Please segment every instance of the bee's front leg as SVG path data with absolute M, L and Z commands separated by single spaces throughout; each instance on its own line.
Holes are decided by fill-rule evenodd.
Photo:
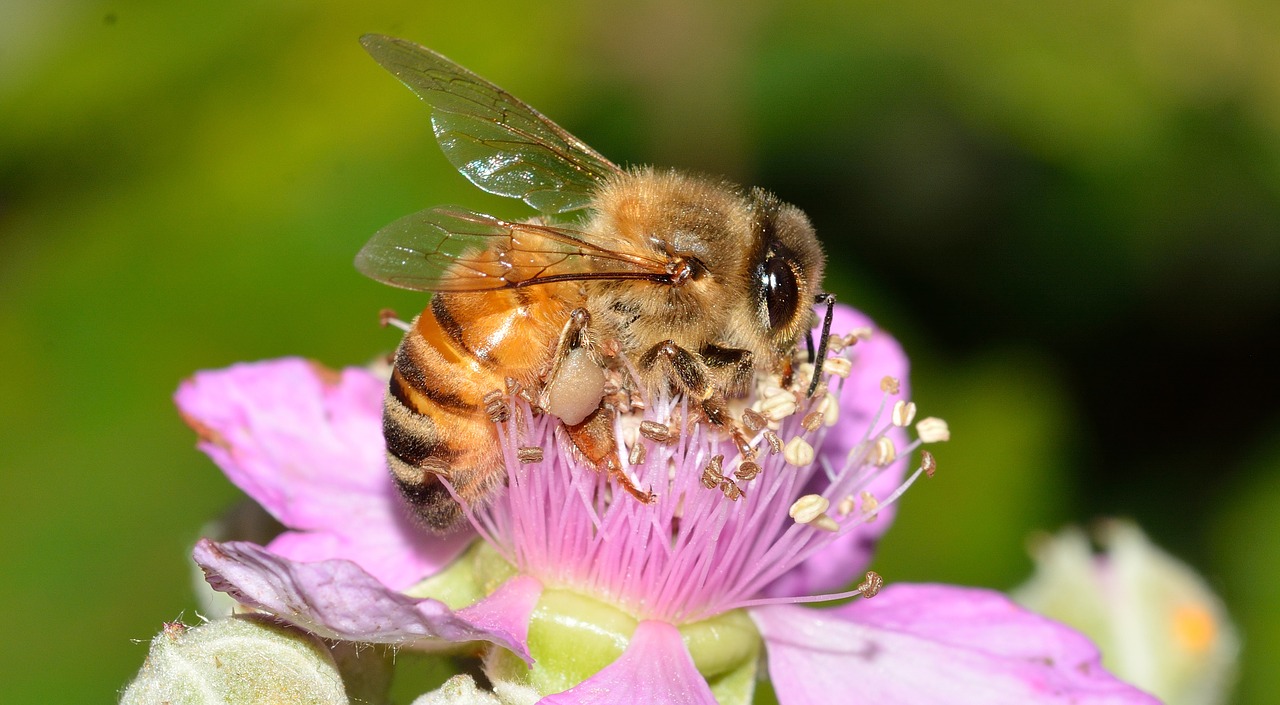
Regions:
M 728 408 L 727 395 L 741 395 L 749 386 L 754 369 L 752 353 L 748 350 L 727 348 L 706 344 L 697 356 L 684 349 L 673 341 L 667 340 L 653 346 L 641 356 L 639 363 L 642 369 L 650 370 L 657 366 L 665 372 L 665 377 L 672 381 L 677 390 L 697 401 L 708 421 L 729 431 L 744 459 L 754 459 L 755 453 L 740 423 L 733 418 Z

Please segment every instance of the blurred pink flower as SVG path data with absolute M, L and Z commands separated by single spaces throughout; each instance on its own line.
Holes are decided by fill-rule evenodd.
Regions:
M 544 698 L 545 703 L 715 703 L 710 686 L 697 668 L 679 626 L 745 609 L 762 637 L 771 677 L 782 705 L 843 702 L 1150 703 L 1154 700 L 1105 673 L 1091 644 L 1073 631 L 1020 609 L 996 592 L 940 586 L 904 585 L 887 588 L 877 598 L 819 611 L 796 603 L 826 599 L 862 573 L 900 493 L 921 471 L 904 480 L 904 465 L 919 441 L 908 443 L 909 414 L 893 402 L 906 399 L 906 360 L 894 339 L 877 330 L 834 356 L 849 361 L 827 366 L 847 379 L 827 375 L 836 408 L 820 409 L 820 398 L 775 425 L 787 452 L 760 455 L 755 477 L 734 478 L 742 468 L 733 444 L 699 423 L 666 443 L 646 442 L 620 421 L 620 437 L 647 445 L 646 459 L 630 468 L 640 486 L 654 488 L 658 501 L 645 506 L 620 492 L 615 502 L 608 478 L 576 465 L 554 419 L 518 411 L 500 429 L 508 466 L 508 488 L 492 504 L 468 513 L 474 527 L 515 569 L 516 575 L 479 602 L 455 612 L 436 600 L 407 597 L 401 590 L 441 569 L 475 534 L 439 539 L 405 521 L 382 459 L 379 410 L 384 385 L 371 374 L 354 368 L 335 375 L 294 359 L 200 373 L 177 393 L 180 410 L 201 435 L 201 445 L 235 482 L 291 530 L 263 548 L 251 544 L 200 542 L 195 557 L 216 589 L 328 638 L 423 647 L 459 641 L 488 641 L 532 662 L 528 641 L 529 620 L 545 590 L 571 591 L 615 607 L 639 621 L 621 656 L 576 686 Z M 680 399 L 653 399 L 644 418 L 662 423 L 683 414 Z M 872 330 L 869 320 L 842 307 L 832 331 Z M 515 457 L 519 447 L 543 447 L 545 461 L 523 465 Z

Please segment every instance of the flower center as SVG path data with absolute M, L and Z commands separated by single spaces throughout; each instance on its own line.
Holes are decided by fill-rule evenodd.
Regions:
M 870 333 L 860 331 L 837 340 L 824 367 L 825 377 L 812 397 L 806 393 L 812 366 L 799 364 L 792 385 L 761 375 L 751 396 L 735 411 L 751 443 L 745 456 L 729 433 L 702 420 L 685 398 L 662 395 L 617 415 L 615 428 L 632 482 L 656 495 L 651 505 L 640 502 L 616 487 L 616 481 L 577 461 L 573 447 L 556 418 L 537 414 L 517 398 L 506 421 L 499 425 L 508 474 L 508 489 L 489 506 L 467 513 L 482 536 L 521 572 L 536 577 L 550 590 L 568 590 L 614 606 L 635 619 L 657 619 L 681 626 L 756 603 L 813 599 L 760 597 L 771 583 L 834 541 L 870 523 L 923 472 L 932 472 L 933 460 L 926 452 L 920 467 L 904 482 L 904 462 L 921 442 L 945 439 L 945 423 L 931 418 L 917 424 L 920 440 L 907 444 L 905 430 L 913 421 L 915 405 L 900 399 L 897 379 L 884 377 L 878 399 L 850 393 L 845 383 L 852 376 L 879 374 L 859 364 L 857 342 Z M 871 488 L 887 475 L 893 492 L 877 498 Z M 544 449 L 539 459 L 528 448 Z

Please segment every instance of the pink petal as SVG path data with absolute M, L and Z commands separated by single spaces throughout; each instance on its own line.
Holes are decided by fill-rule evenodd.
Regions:
M 882 377 L 893 376 L 900 380 L 900 394 L 890 398 L 876 425 L 881 427 L 888 423 L 893 402 L 899 399 L 910 400 L 907 357 L 898 342 L 888 333 L 878 328 L 870 318 L 847 306 L 838 304 L 834 309 L 832 333 L 842 335 L 860 327 L 870 327 L 873 331 L 870 339 L 859 341 L 848 354 L 854 362 L 840 397 L 841 413 L 836 425 L 831 428 L 818 452 L 819 459 L 836 468 L 843 467 L 850 450 L 859 442 L 880 407 L 884 395 L 880 387 Z M 874 522 L 863 525 L 834 541 L 766 588 L 765 593 L 772 596 L 810 595 L 842 590 L 865 572 L 879 539 L 892 523 L 897 508 L 892 505 L 881 509 Z M 890 467 L 866 488 L 877 498 L 887 497 L 902 482 L 907 470 L 906 460 Z M 905 429 L 894 428 L 886 434 L 899 449 L 909 442 Z M 819 327 L 815 332 L 815 342 L 820 332 Z M 819 315 L 824 313 L 823 307 L 818 307 Z
M 325 638 L 418 647 L 426 647 L 439 642 L 488 641 L 508 649 L 530 662 L 526 641 L 528 621 L 542 587 L 531 579 L 512 581 L 495 593 L 490 604 L 487 599 L 456 613 L 435 599 L 413 598 L 390 589 L 349 560 L 330 560 L 313 563 L 298 563 L 276 555 L 254 544 L 243 542 L 216 543 L 203 538 L 196 546 L 193 557 L 204 571 L 209 584 L 244 604 L 270 613 Z
M 617 660 L 574 688 L 564 692 L 548 696 L 539 701 L 540 705 L 716 705 L 715 700 L 705 679 L 697 670 L 678 630 L 667 622 L 648 620 L 639 623 L 626 650 Z
M 464 531 L 444 539 L 430 535 L 409 521 L 386 468 L 381 427 L 381 404 L 386 384 L 364 369 L 348 368 L 337 374 L 298 358 L 235 365 L 224 370 L 200 372 L 180 386 L 175 398 L 183 415 L 200 435 L 199 447 L 215 461 L 231 480 L 291 530 L 269 544 L 276 554 L 302 561 L 344 558 L 355 562 L 386 585 L 405 588 L 453 560 L 472 535 Z
M 765 639 L 770 673 L 781 705 L 812 705 L 820 703 L 876 703 L 880 705 L 924 705 L 962 702 L 1017 705 L 1044 703 L 1071 703 L 1081 705 L 1159 704 L 1154 698 L 1112 677 L 1101 666 L 1096 647 L 1075 631 L 1018 607 L 1002 595 L 992 591 L 928 585 L 900 585 L 888 587 L 877 597 L 830 610 L 813 610 L 791 605 L 768 606 L 751 611 Z

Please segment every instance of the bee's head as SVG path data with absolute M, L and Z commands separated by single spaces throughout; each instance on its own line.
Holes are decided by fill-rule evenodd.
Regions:
M 813 304 L 820 288 L 824 266 L 824 255 L 813 228 L 805 214 L 794 206 L 781 202 L 773 195 L 760 189 L 753 189 L 748 196 L 753 213 L 754 247 L 751 275 L 756 294 L 757 314 L 762 325 L 766 327 L 772 347 L 781 354 L 787 354 L 813 325 Z

